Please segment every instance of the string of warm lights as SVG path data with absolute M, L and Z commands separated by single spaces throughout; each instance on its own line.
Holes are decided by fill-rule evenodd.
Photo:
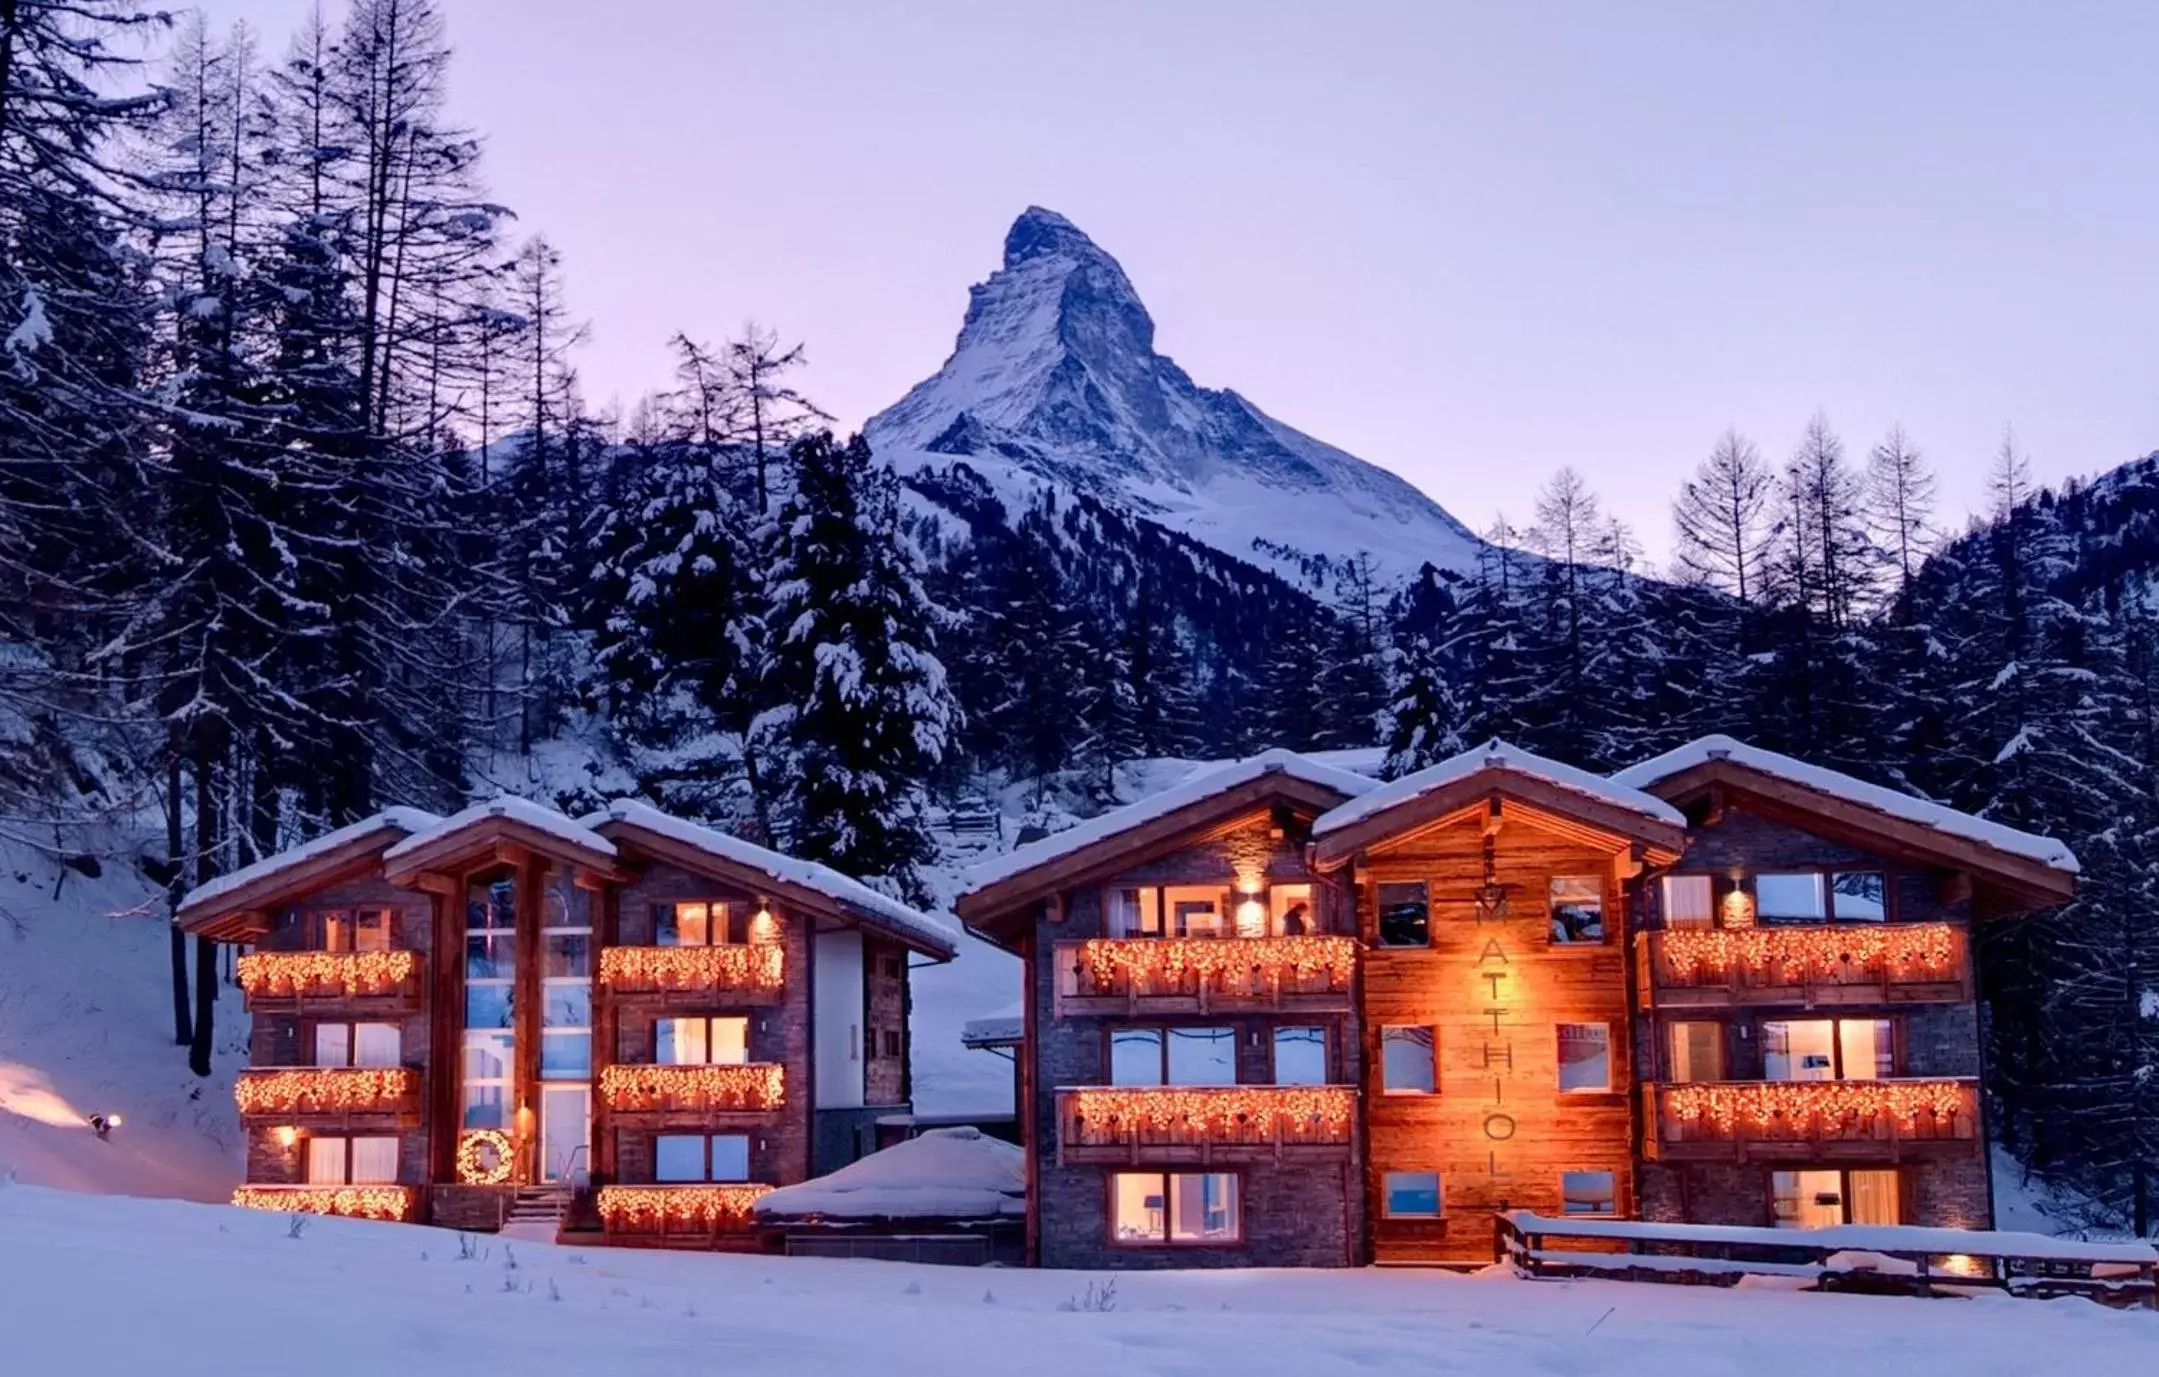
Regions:
M 1180 989 L 1188 977 L 1209 980 L 1241 975 L 1262 984 L 1325 975 L 1333 985 L 1346 987 L 1354 976 L 1357 949 L 1353 940 L 1342 936 L 1284 936 L 1223 939 L 1191 938 L 1091 939 L 1081 944 L 1080 967 L 1097 993 L 1122 992 L 1131 986 L 1160 990 Z
M 487 1186 L 504 1184 L 509 1181 L 513 1168 L 513 1146 L 510 1138 L 499 1129 L 479 1129 L 465 1132 L 459 1138 L 454 1163 L 456 1175 L 460 1183 Z M 484 1154 L 493 1153 L 491 1159 Z
M 612 1065 L 601 1071 L 600 1090 L 607 1107 L 618 1112 L 647 1112 L 677 1110 L 766 1111 L 784 1104 L 784 1067 L 776 1063 L 706 1065 Z
M 1073 1142 L 1081 1146 L 1108 1146 L 1131 1141 L 1193 1140 L 1217 1143 L 1265 1144 L 1274 1140 L 1279 1128 L 1283 1137 L 1299 1142 L 1347 1144 L 1355 1109 L 1355 1090 L 1346 1086 L 1239 1086 L 1231 1087 L 1092 1087 L 1061 1091 Z
M 250 1116 L 355 1113 L 383 1113 L 401 1110 L 415 1101 L 420 1077 L 416 1069 L 408 1067 L 377 1068 L 284 1068 L 244 1070 L 236 1081 L 234 1093 L 241 1114 Z
M 657 1231 L 672 1226 L 711 1229 L 746 1226 L 752 1220 L 754 1203 L 774 1188 L 764 1184 L 722 1184 L 712 1185 L 632 1186 L 611 1185 L 600 1188 L 595 1204 L 606 1228 L 619 1231 Z
M 237 976 L 244 993 L 251 998 L 339 997 L 372 997 L 399 993 L 418 970 L 418 955 L 410 950 L 354 952 L 256 952 L 238 958 Z
M 689 992 L 719 989 L 770 992 L 784 989 L 785 949 L 777 944 L 728 944 L 704 946 L 611 947 L 601 951 L 600 980 L 613 990 L 629 992 Z
M 1950 1080 L 1885 1080 L 1875 1081 L 1757 1082 L 1679 1084 L 1661 1089 L 1665 1116 L 1687 1126 L 1712 1129 L 1719 1137 L 1730 1137 L 1742 1129 L 1765 1130 L 1776 1124 L 1818 1123 L 1826 1135 L 1848 1126 L 1892 1123 L 1905 1135 L 1919 1134 L 1923 1122 L 1934 1130 L 1930 1137 L 1963 1137 L 1971 1133 L 1974 1092 L 1972 1083 Z
M 411 1187 L 392 1185 L 362 1186 L 241 1186 L 234 1191 L 230 1203 L 243 1208 L 280 1212 L 344 1216 L 401 1223 L 412 1216 L 415 1194 Z
M 1761 984 L 1778 983 L 1772 969 L 1788 983 L 1845 977 L 1855 973 L 1894 979 L 1955 979 L 1959 973 L 1961 944 L 1958 930 L 1950 924 L 1929 923 L 1867 927 L 1853 926 L 1793 928 L 1761 927 L 1732 930 L 1670 930 L 1661 934 L 1662 961 L 1673 983 L 1689 983 L 1703 978 L 1724 979 L 1738 972 Z

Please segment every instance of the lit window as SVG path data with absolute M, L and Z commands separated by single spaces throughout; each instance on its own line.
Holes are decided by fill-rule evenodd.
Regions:
M 392 1136 L 353 1137 L 350 1152 L 351 1183 L 356 1185 L 391 1184 L 396 1182 L 398 1174 L 398 1139 Z
M 1773 1217 L 1777 1228 L 1822 1228 L 1848 1224 L 1896 1225 L 1901 1222 L 1901 1194 L 1898 1173 L 1892 1169 L 1851 1170 L 1817 1169 L 1772 1172 Z
M 1831 882 L 1834 919 L 1843 922 L 1876 922 L 1886 920 L 1887 887 L 1885 873 L 1878 871 L 1846 871 L 1835 873 Z
M 375 1136 L 351 1138 L 311 1136 L 307 1139 L 306 1184 L 324 1186 L 394 1184 L 398 1176 L 398 1139 L 394 1136 Z
M 392 911 L 379 907 L 354 910 L 329 910 L 318 913 L 316 919 L 321 933 L 322 949 L 331 952 L 389 951 L 391 944 Z
M 1157 937 L 1163 935 L 1161 911 L 1161 891 L 1156 888 L 1125 888 L 1112 890 L 1107 930 L 1111 938 Z
M 1764 1078 L 1773 1081 L 1872 1080 L 1895 1075 L 1895 1039 L 1893 1022 L 1885 1019 L 1846 1018 L 1765 1021 L 1762 1034 Z
M 1558 1089 L 1568 1093 L 1608 1092 L 1612 1087 L 1609 1025 L 1561 1023 L 1556 1028 L 1558 1059 Z
M 1274 1030 L 1273 1044 L 1274 1048 L 1273 1083 L 1279 1085 L 1319 1085 L 1328 1083 L 1326 1030 L 1320 1027 L 1281 1027 Z
M 1603 883 L 1597 876 L 1554 876 L 1549 883 L 1550 941 L 1555 944 L 1602 944 L 1606 937 L 1603 913 Z
M 1385 947 L 1424 947 L 1429 945 L 1429 899 L 1426 885 L 1421 882 L 1409 883 L 1384 883 L 1377 886 L 1378 924 L 1378 945 Z
M 655 1062 L 664 1065 L 745 1064 L 748 1060 L 748 1018 L 744 1016 L 719 1016 L 715 1017 L 663 1018 L 655 1021 Z
M 1724 1079 L 1724 1024 L 1715 1021 L 1689 1020 L 1669 1024 L 1671 1079 L 1676 1082 L 1712 1082 Z
M 1662 884 L 1664 924 L 1670 928 L 1706 928 L 1711 926 L 1714 918 L 1712 877 L 1705 875 L 1676 875 L 1665 877 Z
M 401 1031 L 398 1025 L 387 1023 L 317 1023 L 314 1030 L 314 1065 L 321 1067 L 394 1067 L 401 1063 Z
M 1384 1214 L 1390 1218 L 1436 1218 L 1442 1214 L 1441 1179 L 1437 1172 L 1386 1172 L 1384 1178 Z
M 1178 937 L 1215 938 L 1228 936 L 1229 891 L 1226 887 L 1204 886 L 1166 887 L 1163 897 L 1170 935 Z
M 1302 936 L 1317 933 L 1318 927 L 1312 901 L 1312 886 L 1308 884 L 1285 884 L 1271 886 L 1268 892 L 1270 933 L 1281 936 Z
M 576 887 L 559 867 L 549 874 L 541 938 L 542 968 L 542 1021 L 540 1077 L 553 1080 L 589 1080 L 592 1073 L 592 965 L 593 943 L 589 892 Z
M 307 1139 L 307 1183 L 311 1185 L 347 1185 L 348 1141 L 342 1137 L 318 1137 Z
M 1817 873 L 1766 873 L 1755 876 L 1756 911 L 1758 920 L 1765 923 L 1790 923 L 1821 922 L 1825 917 L 1823 877 Z
M 1130 1244 L 1208 1244 L 1235 1243 L 1240 1237 L 1238 1177 L 1227 1173 L 1114 1173 L 1110 1179 L 1113 1236 L 1120 1242 Z
M 1562 1173 L 1562 1210 L 1565 1215 L 1613 1215 L 1617 1214 L 1616 1173 L 1609 1171 L 1568 1171 Z
M 1381 1029 L 1384 1092 L 1390 1094 L 1430 1094 L 1436 1091 L 1435 1029 L 1428 1026 L 1386 1026 Z

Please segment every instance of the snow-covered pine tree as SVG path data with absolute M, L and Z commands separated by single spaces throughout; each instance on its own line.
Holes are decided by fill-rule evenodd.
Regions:
M 1332 748 L 1365 748 L 1379 742 L 1380 721 L 1389 703 L 1384 591 L 1376 563 L 1367 551 L 1344 562 L 1336 574 L 1332 622 L 1320 685 L 1326 710 L 1315 737 L 1319 745 Z
M 1013 779 L 1032 782 L 1031 803 L 1039 804 L 1052 776 L 1088 764 L 1083 757 L 1092 747 L 1089 729 L 1090 682 L 1100 683 L 1108 668 L 1090 656 L 1082 633 L 1080 613 L 1071 600 L 1059 565 L 1055 499 L 1046 494 L 1019 519 L 988 629 L 997 648 L 999 697 L 989 706 L 984 727 L 998 744 L 998 760 Z
M 857 874 L 881 878 L 906 894 L 922 892 L 917 868 L 932 855 L 925 789 L 961 722 L 935 650 L 941 613 L 924 595 L 919 560 L 900 529 L 898 480 L 859 436 L 842 445 L 825 432 L 798 441 L 789 451 L 791 492 L 778 511 L 767 622 L 770 651 L 766 693 L 773 706 L 759 724 L 786 767 L 787 831 L 793 851 Z
M 1411 773 L 1466 748 L 1466 714 L 1454 687 L 1462 663 L 1453 641 L 1462 633 L 1456 599 L 1429 562 L 1394 600 L 1392 622 L 1393 649 L 1389 657 L 1390 699 L 1384 723 L 1386 755 L 1383 773 L 1390 779 Z

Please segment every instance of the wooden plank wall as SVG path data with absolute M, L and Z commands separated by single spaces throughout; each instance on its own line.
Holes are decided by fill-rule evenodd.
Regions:
M 1517 1207 L 1557 1216 L 1562 1210 L 1561 1172 L 1604 1169 L 1614 1172 L 1620 1213 L 1630 1213 L 1633 1199 L 1630 1023 L 1625 964 L 1624 894 L 1615 877 L 1612 854 L 1509 817 L 1497 833 L 1496 878 L 1511 887 L 1509 916 L 1480 921 L 1473 896 L 1483 881 L 1482 820 L 1475 817 L 1417 837 L 1374 857 L 1358 872 L 1360 922 L 1368 948 L 1364 969 L 1367 1054 L 1368 1194 L 1375 1261 L 1478 1263 L 1492 1259 L 1495 1213 Z M 1438 1093 L 1426 1097 L 1383 1094 L 1380 1027 L 1387 1023 L 1437 1027 Z M 1553 875 L 1599 875 L 1604 882 L 1606 941 L 1600 946 L 1552 945 L 1546 900 Z M 1556 1024 L 1578 1022 L 1610 1025 L 1612 1088 L 1605 1094 L 1559 1093 Z M 1415 950 L 1377 946 L 1377 884 L 1425 880 L 1430 896 L 1431 946 Z M 1439 1171 L 1444 1218 L 1392 1221 L 1384 1215 L 1383 1178 L 1388 1171 Z

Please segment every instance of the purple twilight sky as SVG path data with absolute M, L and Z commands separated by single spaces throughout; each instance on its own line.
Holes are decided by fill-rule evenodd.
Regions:
M 852 427 L 937 368 L 1014 215 L 1032 202 L 1062 211 L 1122 262 L 1156 319 L 1159 345 L 1203 384 L 1233 387 L 1282 420 L 1406 476 L 1477 529 L 1500 510 L 1521 518 L 1552 469 L 1577 465 L 1659 560 L 1669 548 L 1669 496 L 1729 423 L 1781 460 L 1819 407 L 1858 457 L 1898 421 L 1939 467 L 1948 522 L 1983 504 L 1983 473 L 2008 424 L 2044 480 L 2094 473 L 2159 446 L 2159 101 L 2148 67 L 2159 46 L 2159 5 L 1943 3 L 1263 3 L 1259 0 L 1064 3 L 441 0 L 457 51 L 452 112 L 487 135 L 493 191 L 564 251 L 574 307 L 594 325 L 580 364 L 592 399 L 628 401 L 666 378 L 665 339 L 676 329 L 719 340 L 752 315 L 809 344 L 808 390 Z M 273 57 L 307 0 L 208 0 L 213 20 L 246 19 Z

